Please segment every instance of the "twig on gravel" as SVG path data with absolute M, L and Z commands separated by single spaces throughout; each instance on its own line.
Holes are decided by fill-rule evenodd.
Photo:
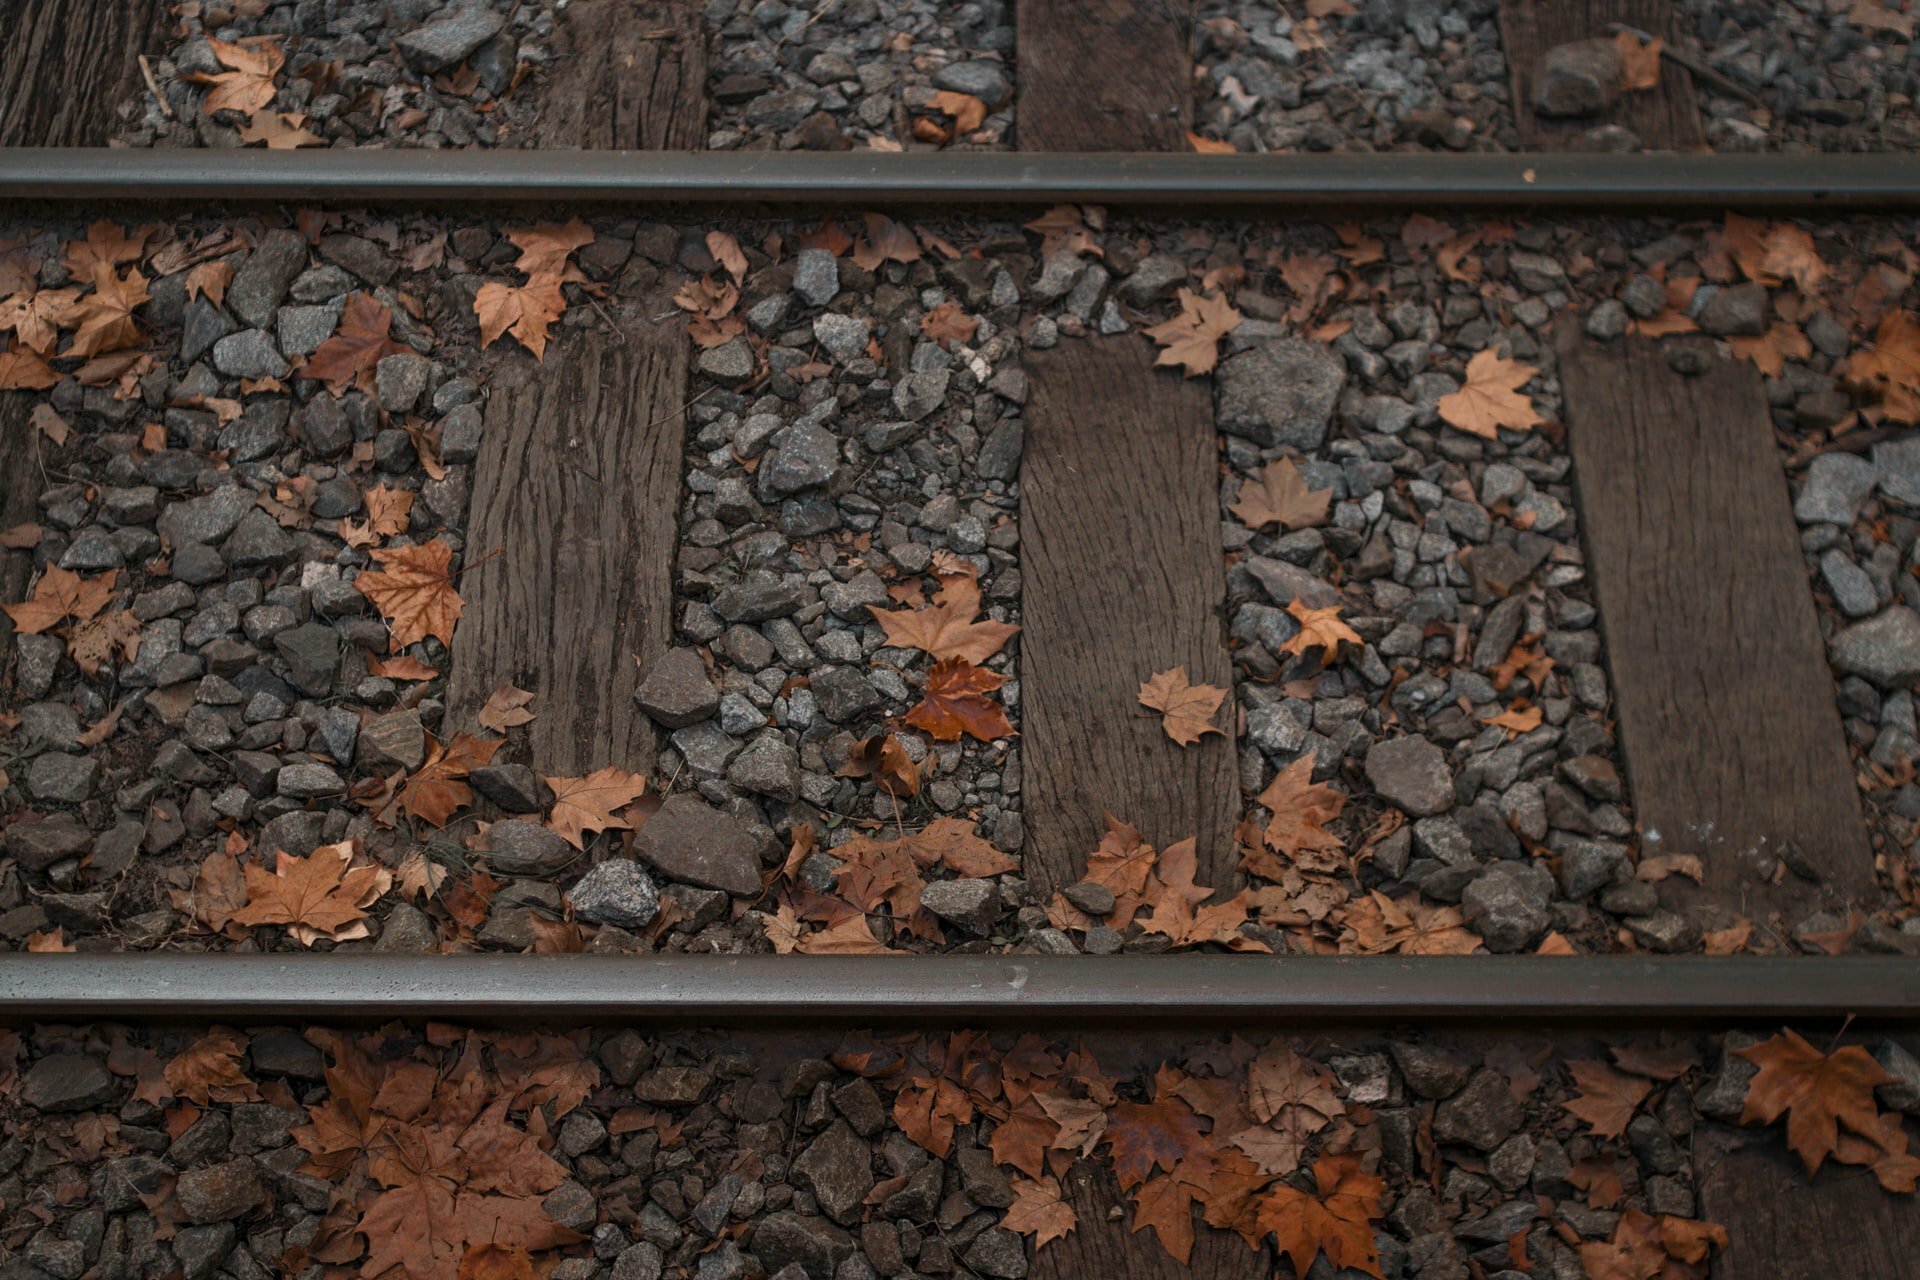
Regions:
M 157 83 L 147 55 L 142 54 L 137 57 L 138 65 L 146 85 L 154 97 L 166 119 L 171 120 L 175 119 L 175 113 Z

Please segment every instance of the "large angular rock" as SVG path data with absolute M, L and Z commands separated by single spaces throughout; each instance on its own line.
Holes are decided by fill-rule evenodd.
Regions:
M 73 1053 L 57 1053 L 43 1057 L 21 1077 L 18 1086 L 20 1100 L 40 1112 L 75 1112 L 98 1106 L 115 1098 L 119 1091 L 118 1084 L 102 1060 L 88 1055 Z
M 1461 903 L 1468 924 L 1481 935 L 1490 951 L 1510 954 L 1527 948 L 1545 932 L 1550 921 L 1551 875 L 1538 864 L 1502 861 L 1482 871 L 1462 892 Z
M 1850 525 L 1875 484 L 1880 472 L 1874 463 L 1846 451 L 1818 454 L 1810 463 L 1794 507 L 1795 518 L 1802 524 L 1821 523 Z
M 1611 40 L 1595 38 L 1553 46 L 1541 58 L 1535 74 L 1534 109 L 1538 115 L 1558 118 L 1588 116 L 1602 111 L 1624 92 L 1624 64 L 1619 51 Z
M 665 728 L 677 730 L 709 718 L 719 706 L 720 697 L 698 652 L 690 648 L 675 648 L 667 651 L 653 666 L 635 693 L 636 702 L 647 715 Z
M 1451 773 L 1442 750 L 1420 735 L 1407 735 L 1375 743 L 1368 752 L 1365 767 L 1369 782 L 1383 798 L 1413 816 L 1429 816 L 1445 812 L 1452 807 L 1454 796 Z
M 786 1210 L 768 1215 L 758 1223 L 751 1236 L 751 1251 L 770 1275 L 790 1264 L 797 1264 L 811 1280 L 833 1280 L 838 1267 L 854 1254 L 854 1245 L 849 1233 L 823 1218 Z
M 623 859 L 615 859 L 599 864 L 568 891 L 567 899 L 576 915 L 583 920 L 628 929 L 642 928 L 651 922 L 659 912 L 658 890 L 638 863 Z
M 485 832 L 482 851 L 488 866 L 496 873 L 511 877 L 542 877 L 554 874 L 572 864 L 581 855 L 567 841 L 540 822 L 524 819 L 511 819 L 493 823 Z
M 871 1150 L 856 1135 L 846 1120 L 837 1121 L 810 1144 L 792 1166 L 795 1182 L 813 1194 L 823 1211 L 843 1226 L 856 1226 L 861 1219 L 865 1198 L 875 1185 Z
M 1263 446 L 1287 445 L 1304 450 L 1317 449 L 1324 443 L 1333 410 L 1347 379 L 1346 363 L 1326 345 L 1306 339 L 1290 338 L 1265 342 L 1228 358 L 1219 366 L 1217 419 L 1222 430 L 1251 439 Z
M 396 43 L 403 56 L 411 66 L 424 73 L 433 74 L 455 66 L 468 57 L 499 32 L 506 22 L 506 15 L 478 3 L 468 5 L 447 16 L 425 24 L 400 37 Z
M 1461 1092 L 1439 1104 L 1434 1116 L 1433 1138 L 1440 1143 L 1468 1145 L 1482 1151 L 1492 1151 L 1518 1128 L 1524 1117 L 1524 1112 L 1504 1076 L 1493 1070 L 1477 1071 Z
M 671 879 L 742 896 L 756 896 L 760 889 L 760 840 L 743 824 L 689 794 L 680 792 L 669 797 L 658 812 L 639 830 L 634 846 L 637 856 Z
M 175 1191 L 180 1207 L 189 1221 L 196 1224 L 230 1221 L 245 1216 L 261 1203 L 263 1188 L 253 1161 L 244 1157 L 213 1165 L 191 1169 L 181 1173 L 176 1183 Z
M 158 519 L 157 528 L 162 538 L 176 550 L 187 544 L 211 544 L 226 539 L 256 505 L 255 494 L 244 488 L 229 484 L 198 498 L 169 504 Z
M 1905 606 L 1896 605 L 1867 620 L 1851 625 L 1835 635 L 1830 643 L 1830 657 L 1834 666 L 1844 672 L 1860 676 L 1881 687 L 1907 686 L 1920 678 L 1920 615 Z
M 268 232 L 234 275 L 224 299 L 226 307 L 253 329 L 265 329 L 272 323 L 276 309 L 284 299 L 294 278 L 307 263 L 307 250 L 304 237 L 294 230 L 281 229 Z

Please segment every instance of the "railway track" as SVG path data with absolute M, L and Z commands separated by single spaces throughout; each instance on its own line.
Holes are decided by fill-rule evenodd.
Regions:
M 1902 339 L 1920 168 L 1912 153 L 1665 155 L 1704 137 L 1696 98 L 1740 83 L 1655 59 L 1656 88 L 1604 108 L 1648 153 L 1584 154 L 1527 106 L 1503 151 L 1189 155 L 1194 66 L 1162 6 L 1115 1 L 1081 40 L 1047 4 L 1018 20 L 1018 151 L 701 151 L 712 103 L 681 14 L 597 62 L 579 28 L 524 149 L 245 151 L 33 144 L 100 142 L 114 88 L 53 119 L 0 106 L 0 261 L 20 293 L 228 261 L 228 280 L 127 303 L 149 362 L 86 375 L 78 345 L 34 347 L 51 381 L 0 392 L 0 529 L 36 528 L 0 565 L 6 603 L 40 599 L 54 569 L 117 585 L 146 645 L 80 668 L 83 602 L 9 634 L 0 731 L 0 940 L 77 955 L 0 954 L 1 1275 L 320 1274 L 659 1276 L 1718 1275 L 1917 1275 L 1905 1116 L 1920 1115 L 1920 956 L 1912 884 L 1910 543 Z M 956 581 L 1017 644 L 970 654 L 1010 735 L 930 731 L 890 766 L 933 669 L 879 617 L 946 606 Z M 1761 1125 L 1759 1066 L 1799 1052 L 1865 1074 L 1826 1168 Z M 459 640 L 351 591 L 366 554 L 437 543 L 458 556 Z M 1476 431 L 1438 409 L 1481 349 L 1524 363 L 1522 415 Z M 366 877 L 332 919 L 264 911 L 279 850 Z M 1174 665 L 1227 700 L 1197 742 L 1164 732 L 1135 689 Z M 1526 103 L 1566 14 L 1500 5 L 1516 99 Z M 484 289 L 536 290 L 541 251 L 572 273 L 546 324 L 473 318 Z M 466 795 L 444 811 L 413 788 L 485 724 L 503 687 L 535 698 L 446 782 Z M 378 311 L 378 351 L 338 377 L 311 374 L 352 295 Z M 1179 377 L 1141 331 L 1207 321 L 1174 293 L 1239 305 Z M 1298 460 L 1306 491 L 1336 493 L 1315 519 L 1241 515 L 1253 487 Z M 636 787 L 569 835 L 556 803 L 606 769 Z M 355 533 L 375 483 L 418 504 L 383 532 Z M 1289 648 L 1306 614 L 1334 604 L 1349 639 Z M 399 1175 L 377 1132 L 454 1154 Z M 1586 21 L 1670 31 L 1645 5 L 1582 7 Z M 579 219 L 572 242 L 522 243 L 526 221 Z M 199 91 L 141 67 L 153 104 Z M 1308 1201 L 1346 1226 L 1276 1227 Z M 23 29 L 40 41 L 63 5 L 38 0 Z M 473 1171 L 502 1142 L 520 1154 L 510 1173 Z M 260 502 L 209 517 L 237 486 Z

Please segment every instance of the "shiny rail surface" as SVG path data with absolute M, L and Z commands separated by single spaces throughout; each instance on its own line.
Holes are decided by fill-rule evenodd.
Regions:
M 1741 210 L 1854 212 L 1920 209 L 1920 157 L 1904 155 L 1442 154 L 1421 153 L 1238 155 L 1156 154 L 679 152 L 335 149 L 292 151 L 176 149 L 0 148 L 0 199 L 12 201 L 281 202 L 376 204 L 723 204 L 728 206 L 975 207 L 1074 202 L 1187 211 L 1230 210 L 1239 215 L 1337 210 L 1500 209 L 1699 211 Z
M 716 1025 L 960 1021 L 982 1024 L 1093 1023 L 1112 1029 L 1180 1023 L 1470 1021 L 1507 1024 L 1610 1020 L 1691 1025 L 1777 1019 L 1920 1023 L 1920 960 L 1880 957 L 1834 958 L 1055 956 L 821 957 L 400 955 L 337 953 L 311 956 L 96 954 L 0 956 L 0 1021 L 416 1018 L 569 1022 L 617 1021 Z

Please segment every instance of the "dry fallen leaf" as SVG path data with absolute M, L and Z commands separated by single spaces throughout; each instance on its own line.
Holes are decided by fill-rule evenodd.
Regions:
M 382 568 L 360 572 L 354 586 L 376 606 L 389 623 L 392 632 L 391 647 L 397 651 L 432 636 L 448 647 L 464 606 L 449 577 L 452 549 L 448 544 L 435 540 L 413 546 L 372 550 L 371 555 Z
M 20 603 L 1 606 L 12 620 L 16 630 L 27 635 L 42 634 L 69 617 L 83 622 L 97 615 L 112 597 L 117 571 L 111 570 L 92 578 L 85 578 L 74 572 L 50 565 L 36 582 L 28 599 Z
M 337 330 L 310 356 L 299 376 L 322 381 L 336 397 L 349 386 L 357 386 L 364 394 L 373 395 L 376 366 L 383 357 L 412 350 L 390 336 L 393 319 L 390 309 L 370 294 L 358 291 L 347 298 Z
M 1498 427 L 1523 432 L 1544 421 L 1534 409 L 1531 399 L 1519 390 L 1539 372 L 1538 367 L 1502 357 L 1489 348 L 1474 355 L 1468 363 L 1465 382 L 1460 391 L 1439 398 L 1436 409 L 1445 421 L 1463 431 L 1488 439 L 1496 439 Z
M 538 359 L 543 359 L 551 327 L 567 306 L 558 277 L 538 276 L 521 286 L 489 281 L 476 292 L 473 306 L 481 328 L 482 346 L 489 346 L 505 333 L 511 333 Z
M 250 117 L 268 106 L 276 94 L 275 78 L 286 59 L 278 36 L 254 36 L 231 42 L 209 37 L 206 42 L 220 63 L 230 70 L 218 73 L 191 72 L 180 75 L 183 80 L 212 86 L 201 109 L 209 116 L 224 108 Z
M 336 941 L 365 937 L 369 932 L 364 923 L 368 907 L 392 885 L 391 873 L 376 865 L 350 869 L 356 845 L 349 841 L 320 847 L 304 859 L 279 851 L 272 873 L 251 863 L 244 868 L 249 902 L 231 915 L 235 922 L 246 926 L 287 925 L 290 934 L 305 946 L 323 937 Z
M 1567 1111 L 1587 1122 L 1593 1135 L 1614 1138 L 1621 1136 L 1640 1105 L 1652 1091 L 1652 1084 L 1647 1080 L 1621 1073 L 1603 1063 L 1589 1060 L 1575 1060 L 1568 1063 L 1568 1068 L 1578 1091 L 1574 1098 L 1563 1104 Z
M 981 741 L 992 741 L 1015 733 L 1001 706 L 987 695 L 1006 683 L 1006 677 L 959 658 L 937 660 L 929 669 L 921 701 L 908 711 L 905 721 L 939 741 L 957 741 L 963 733 Z
M 577 849 L 584 849 L 584 831 L 630 830 L 630 824 L 615 813 L 639 798 L 647 788 L 643 776 L 610 766 L 581 777 L 545 777 L 555 797 L 547 825 Z
M 1311 648 L 1323 649 L 1323 663 L 1330 664 L 1337 660 L 1341 643 L 1361 644 L 1363 639 L 1340 619 L 1338 605 L 1316 608 L 1306 605 L 1303 599 L 1297 597 L 1287 605 L 1287 612 L 1300 623 L 1300 632 L 1282 644 L 1283 651 L 1303 655 Z
M 1210 722 L 1228 693 L 1225 689 L 1204 684 L 1191 685 L 1184 666 L 1177 666 L 1166 671 L 1152 674 L 1140 687 L 1138 697 L 1141 704 L 1162 713 L 1164 730 L 1169 738 L 1183 746 L 1196 744 L 1207 733 L 1223 734 L 1222 730 Z
M 1325 524 L 1333 489 L 1309 489 L 1299 468 L 1289 459 L 1280 459 L 1266 466 L 1257 480 L 1243 483 L 1236 501 L 1228 508 L 1248 529 L 1258 530 L 1270 524 L 1277 524 L 1285 531 Z
M 1623 30 L 1615 34 L 1614 44 L 1619 53 L 1622 67 L 1622 87 L 1629 91 L 1638 91 L 1656 89 L 1660 83 L 1663 41 L 1657 38 L 1644 42 L 1634 32 Z
M 249 118 L 238 130 L 240 137 L 248 143 L 264 142 L 268 149 L 294 149 L 306 146 L 327 146 L 325 139 L 313 133 L 305 127 L 307 116 L 304 112 L 285 113 L 273 112 L 259 112 Z
M 420 768 L 404 780 L 394 798 L 400 810 L 442 828 L 454 813 L 472 803 L 473 793 L 463 780 L 475 769 L 488 765 L 502 744 L 502 739 L 479 739 L 457 732 L 447 743 L 430 742 L 428 755 Z
M 478 722 L 482 728 L 503 734 L 511 728 L 529 723 L 537 717 L 529 708 L 535 694 L 519 689 L 510 683 L 504 683 L 493 690 L 477 715 Z
M 982 609 L 978 581 L 969 573 L 943 576 L 942 585 L 934 604 L 918 610 L 870 611 L 893 647 L 921 649 L 939 659 L 962 659 L 978 666 L 1000 650 L 1019 629 L 1017 625 L 975 620 Z
M 1218 365 L 1218 341 L 1237 327 L 1243 317 L 1217 292 L 1199 295 L 1183 287 L 1178 292 L 1180 312 L 1170 320 L 1144 329 L 1145 334 L 1163 348 L 1155 361 L 1156 366 L 1179 366 L 1189 378 L 1210 372 Z
M 1053 1240 L 1065 1237 L 1077 1227 L 1077 1213 L 1064 1199 L 1059 1181 L 1050 1175 L 1035 1179 L 1019 1178 L 1012 1181 L 1014 1201 L 999 1224 L 1005 1229 L 1032 1237 L 1035 1251 Z

